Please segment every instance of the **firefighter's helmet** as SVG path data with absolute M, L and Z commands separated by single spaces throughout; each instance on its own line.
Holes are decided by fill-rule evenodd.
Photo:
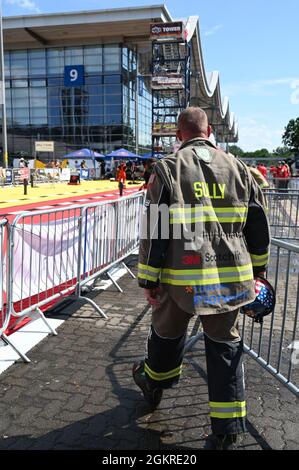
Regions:
M 250 317 L 254 319 L 254 321 L 259 323 L 263 323 L 263 318 L 273 312 L 275 307 L 276 297 L 274 289 L 267 279 L 260 277 L 255 277 L 255 287 L 256 299 L 252 302 L 250 304 L 246 305 L 241 308 L 241 313 L 245 314 Z

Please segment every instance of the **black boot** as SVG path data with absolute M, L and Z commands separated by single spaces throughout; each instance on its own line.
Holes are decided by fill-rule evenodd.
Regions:
M 235 434 L 219 435 L 211 434 L 207 439 L 204 449 L 207 450 L 237 450 L 242 442 L 242 439 L 240 434 Z

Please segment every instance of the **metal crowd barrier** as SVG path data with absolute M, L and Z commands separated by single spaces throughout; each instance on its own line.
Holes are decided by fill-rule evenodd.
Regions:
M 271 229 L 271 235 L 275 238 L 287 240 L 299 240 L 299 190 L 288 190 L 266 189 L 263 191 L 267 200 L 268 210 L 268 216 Z
M 102 309 L 89 298 L 81 296 L 81 289 L 88 282 L 95 282 L 105 271 L 117 287 L 121 290 L 109 271 L 114 266 L 121 263 L 133 277 L 135 277 L 125 264 L 124 259 L 134 252 L 138 245 L 140 211 L 144 200 L 143 192 L 119 200 L 82 206 L 74 206 L 47 211 L 24 212 L 18 215 L 10 226 L 10 234 L 8 246 L 9 273 L 8 280 L 8 314 L 11 321 L 15 320 L 14 326 L 26 318 L 41 318 L 47 326 L 51 334 L 57 334 L 43 314 L 42 308 L 52 306 L 63 297 L 73 295 L 91 304 L 101 316 L 108 318 Z M 4 327 L 0 330 L 1 336 L 6 342 L 10 342 L 4 332 L 8 324 L 7 319 Z M 27 356 L 17 351 L 24 361 L 30 362 Z
M 299 305 L 299 247 L 279 240 L 272 239 L 270 262 L 268 272 L 268 279 L 275 288 L 277 300 L 274 313 L 264 318 L 263 324 L 259 325 L 246 316 L 242 316 L 242 333 L 244 344 L 244 350 L 264 368 L 296 395 L 299 396 L 299 348 L 298 327 Z
M 244 351 L 260 365 L 297 396 L 299 396 L 299 340 L 298 336 L 299 296 L 299 247 L 283 241 L 272 239 L 270 262 L 268 273 L 268 278 L 275 289 L 277 298 L 275 310 L 271 315 L 265 317 L 262 324 L 256 323 L 250 318 L 245 315 L 240 315 L 239 329 L 244 343 Z M 198 341 L 204 339 L 204 333 L 201 331 L 187 340 L 185 347 L 185 352 L 189 352 Z

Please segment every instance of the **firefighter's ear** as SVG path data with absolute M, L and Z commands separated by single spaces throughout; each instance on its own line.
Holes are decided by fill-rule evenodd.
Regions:
M 212 127 L 213 126 L 209 125 L 208 126 L 207 133 L 209 138 L 212 133 L 213 132 Z
M 177 129 L 176 134 L 177 139 L 181 142 L 183 141 L 183 139 L 182 134 L 180 129 Z

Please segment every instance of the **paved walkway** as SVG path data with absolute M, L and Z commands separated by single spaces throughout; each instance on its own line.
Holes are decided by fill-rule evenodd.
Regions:
M 179 386 L 164 393 L 165 397 L 156 411 L 150 412 L 140 393 L 131 380 L 131 367 L 133 362 L 142 357 L 149 324 L 150 315 L 142 296 L 142 291 L 128 275 L 119 281 L 126 293 L 120 294 L 114 287 L 89 295 L 110 315 L 108 320 L 101 319 L 88 304 L 66 303 L 52 312 L 52 316 L 58 317 L 65 316 L 66 320 L 59 328 L 57 337 L 48 337 L 30 352 L 31 364 L 18 363 L 1 375 L 0 408 L 0 449 L 113 449 L 182 450 L 203 448 L 205 435 L 209 433 L 208 401 L 203 343 L 198 343 L 193 351 L 185 356 L 183 377 Z M 298 449 L 299 435 L 299 407 L 296 398 L 252 360 L 247 356 L 245 362 L 248 405 L 248 431 L 243 449 Z

